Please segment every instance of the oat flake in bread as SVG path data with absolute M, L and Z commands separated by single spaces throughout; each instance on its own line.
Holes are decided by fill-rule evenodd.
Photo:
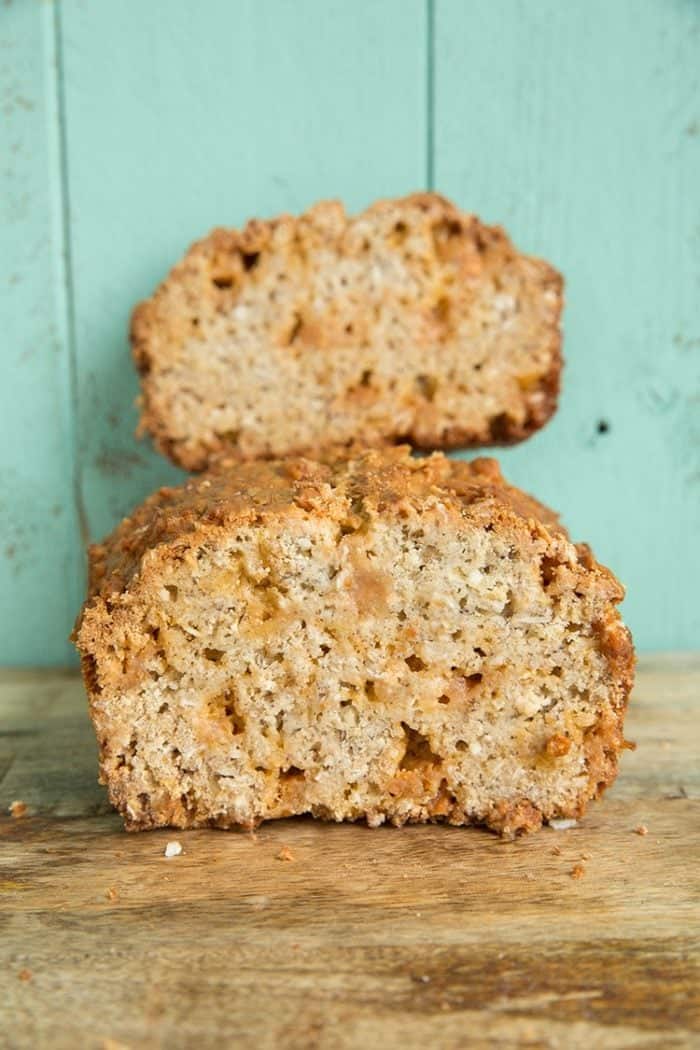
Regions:
M 129 828 L 253 825 L 260 820 L 309 812 L 331 820 L 479 823 L 508 835 L 538 827 L 543 820 L 578 817 L 616 776 L 634 660 L 630 637 L 615 607 L 624 594 L 614 575 L 597 563 L 586 546 L 574 546 L 552 512 L 504 482 L 493 460 L 451 461 L 441 454 L 415 460 L 404 447 L 331 458 L 220 464 L 214 471 L 153 495 L 102 544 L 91 549 L 91 593 L 78 623 L 76 638 L 100 749 L 101 776 Z
M 339 202 L 322 202 L 300 216 L 250 222 L 242 231 L 218 229 L 193 246 L 152 297 L 135 308 L 131 329 L 132 348 L 142 382 L 141 430 L 150 432 L 158 449 L 187 470 L 202 470 L 222 449 L 243 458 L 272 458 L 360 440 L 367 446 L 407 441 L 422 449 L 506 444 L 522 440 L 542 426 L 555 411 L 561 366 L 562 278 L 547 262 L 518 253 L 500 227 L 488 227 L 436 194 L 419 194 L 402 199 L 378 202 L 356 217 L 348 217 Z

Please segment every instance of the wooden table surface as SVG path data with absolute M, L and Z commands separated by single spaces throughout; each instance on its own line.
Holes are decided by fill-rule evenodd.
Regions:
M 366 829 L 296 820 L 263 826 L 256 834 L 215 832 L 125 834 L 96 782 L 96 751 L 79 680 L 71 674 L 11 672 L 0 678 L 0 1045 L 12 1048 L 313 1047 L 687 1047 L 700 1045 L 699 896 L 700 841 L 698 735 L 700 655 L 642 658 L 627 729 L 639 748 L 625 755 L 619 781 L 578 827 L 505 842 L 481 830 L 428 827 Z M 26 802 L 27 814 L 12 818 L 7 809 L 15 799 Z M 165 844 L 177 838 L 183 855 L 165 859 Z

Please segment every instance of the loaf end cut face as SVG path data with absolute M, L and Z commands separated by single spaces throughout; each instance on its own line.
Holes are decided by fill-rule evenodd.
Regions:
M 478 823 L 510 836 L 556 818 L 577 818 L 616 776 L 633 669 L 632 641 L 616 610 L 623 588 L 584 546 L 573 546 L 552 512 L 504 482 L 494 461 L 457 462 L 438 454 L 417 460 L 401 447 L 337 459 L 220 463 L 215 470 L 153 496 L 91 553 L 91 593 L 75 632 L 100 752 L 101 776 L 129 829 L 243 825 L 303 813 L 338 821 Z
M 498 445 L 521 441 L 542 426 L 555 411 L 561 367 L 562 278 L 548 263 L 519 253 L 500 227 L 488 227 L 435 194 L 418 194 L 403 199 L 378 202 L 357 217 L 348 217 L 339 202 L 322 202 L 301 216 L 251 222 L 241 231 L 220 228 L 192 247 L 154 294 L 134 310 L 130 336 L 142 386 L 141 430 L 149 432 L 160 450 L 185 469 L 202 470 L 221 451 L 246 459 L 293 455 L 360 440 L 368 447 L 407 441 L 420 448 Z

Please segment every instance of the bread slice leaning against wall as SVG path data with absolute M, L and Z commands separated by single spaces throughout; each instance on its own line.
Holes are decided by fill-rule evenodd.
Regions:
M 320 203 L 301 216 L 251 222 L 242 230 L 218 229 L 193 246 L 152 296 L 133 312 L 131 344 L 142 384 L 142 430 L 151 434 L 158 449 L 187 470 L 201 470 L 222 450 L 245 458 L 272 458 L 360 440 L 370 447 L 404 440 L 424 449 L 506 444 L 523 440 L 543 425 L 555 410 L 561 369 L 560 315 L 563 301 L 561 276 L 546 262 L 519 253 L 501 228 L 487 226 L 436 194 L 419 194 L 402 199 L 378 202 L 356 217 L 348 217 L 339 202 Z
M 452 462 L 439 453 L 417 460 L 403 447 L 314 460 L 302 458 L 253 463 L 221 461 L 214 470 L 152 496 L 91 552 L 91 589 L 75 634 L 100 750 L 101 776 L 129 828 L 253 825 L 261 820 L 305 813 L 338 821 L 479 823 L 509 836 L 557 818 L 576 818 L 616 777 L 634 661 L 630 637 L 615 607 L 624 593 L 613 574 L 598 564 L 586 546 L 574 546 L 552 512 L 503 480 L 494 461 Z

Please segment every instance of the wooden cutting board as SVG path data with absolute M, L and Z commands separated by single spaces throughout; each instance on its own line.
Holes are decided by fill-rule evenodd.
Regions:
M 257 834 L 212 832 L 125 834 L 96 782 L 96 751 L 80 683 L 72 674 L 9 672 L 0 678 L 0 1045 L 12 1048 L 271 1047 L 421 1047 L 700 1047 L 700 806 L 699 728 L 700 656 L 643 658 L 627 726 L 639 749 L 625 755 L 618 783 L 578 827 L 506 842 L 480 830 L 428 827 L 366 829 L 296 820 L 263 826 Z M 6 815 L 12 800 L 24 800 L 29 810 L 23 818 Z M 165 845 L 177 838 L 183 854 L 166 860 Z

